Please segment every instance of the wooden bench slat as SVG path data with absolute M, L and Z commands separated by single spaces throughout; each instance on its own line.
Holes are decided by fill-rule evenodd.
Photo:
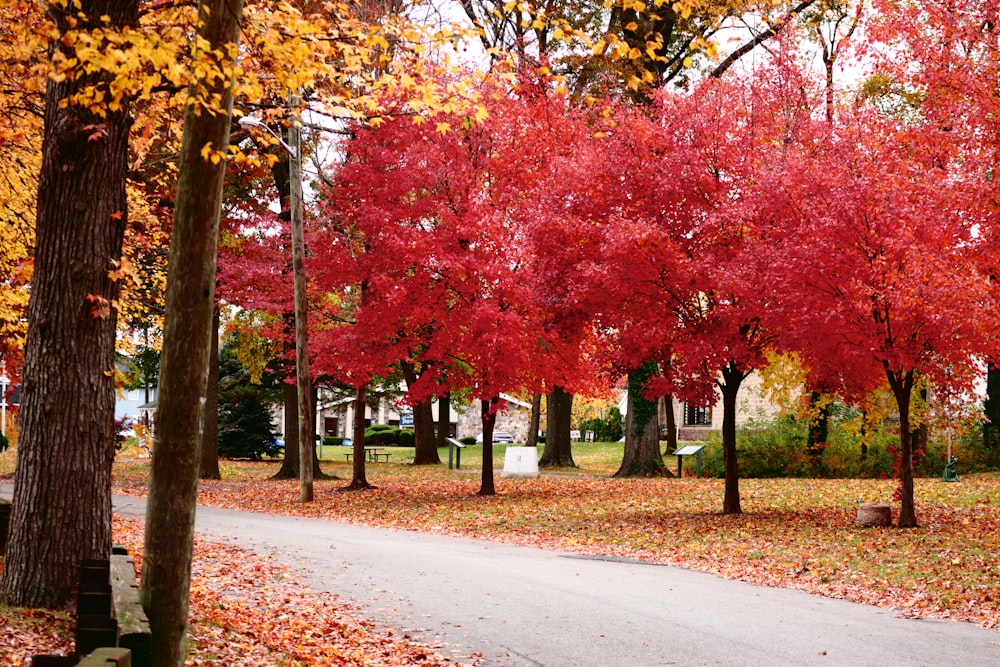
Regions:
M 135 572 L 134 562 L 128 555 L 113 555 L 111 559 L 110 575 L 112 586 L 112 612 L 118 624 L 118 645 L 132 650 L 132 667 L 144 667 L 149 664 L 151 645 L 151 632 L 148 619 L 141 602 L 141 598 Z

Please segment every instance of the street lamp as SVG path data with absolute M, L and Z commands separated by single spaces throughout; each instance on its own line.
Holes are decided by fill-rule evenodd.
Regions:
M 6 429 L 7 393 L 8 386 L 10 379 L 6 374 L 0 374 L 0 415 L 2 415 L 2 422 L 0 422 L 0 432 L 4 436 L 6 436 Z
M 298 124 L 293 120 L 289 124 L 287 142 L 260 120 L 249 116 L 242 116 L 239 121 L 242 128 L 262 128 L 276 138 L 290 156 L 290 214 L 292 245 L 292 262 L 294 293 L 296 365 L 300 467 L 300 502 L 309 502 L 313 501 L 313 452 L 314 428 L 312 416 L 311 390 L 308 349 L 308 329 L 307 312 L 303 213 L 301 144 Z

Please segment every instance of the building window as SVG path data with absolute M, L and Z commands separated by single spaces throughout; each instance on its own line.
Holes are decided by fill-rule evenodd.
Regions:
M 712 423 L 711 407 L 700 407 L 689 404 L 685 404 L 684 411 L 684 426 L 710 426 Z

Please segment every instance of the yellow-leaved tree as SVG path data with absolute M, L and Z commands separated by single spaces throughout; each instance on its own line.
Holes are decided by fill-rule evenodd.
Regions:
M 54 0 L 42 3 L 0 0 L 0 30 L 6 51 L 5 73 L 19 81 L 20 98 L 6 90 L 0 100 L 0 140 L 24 148 L 23 163 L 0 163 L 0 167 L 33 184 L 33 165 L 38 174 L 35 201 L 18 203 L 25 259 L 33 259 L 24 353 L 21 433 L 9 544 L 0 589 L 0 602 L 13 605 L 61 607 L 72 598 L 77 566 L 82 559 L 107 557 L 110 551 L 111 467 L 113 456 L 114 353 L 118 321 L 141 318 L 166 294 L 157 441 L 150 492 L 143 597 L 154 631 L 154 665 L 182 665 L 197 462 L 206 385 L 216 239 L 226 165 L 261 165 L 228 143 L 232 116 L 252 112 L 276 124 L 298 123 L 305 108 L 334 117 L 375 118 L 384 113 L 382 97 L 409 94 L 408 113 L 425 114 L 466 109 L 460 82 L 436 87 L 423 74 L 427 46 L 435 40 L 397 15 L 383 15 L 362 4 L 250 2 L 244 13 L 239 0 L 211 0 L 193 5 L 142 0 Z M 165 287 L 162 240 L 171 235 Z M 148 301 L 142 308 L 123 302 L 124 284 L 137 302 Z M 126 237 L 134 240 L 129 253 L 123 251 Z

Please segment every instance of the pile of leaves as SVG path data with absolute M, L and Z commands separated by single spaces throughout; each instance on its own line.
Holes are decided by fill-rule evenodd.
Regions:
M 353 608 L 327 593 L 320 593 L 300 584 L 283 568 L 274 564 L 269 557 L 246 552 L 230 545 L 196 540 L 192 575 L 190 649 L 186 665 L 260 667 L 311 665 L 349 666 L 396 665 L 419 665 L 429 667 L 462 664 L 440 654 L 441 647 L 423 644 L 360 619 Z M 74 619 L 66 613 L 0 607 L 0 665 L 29 666 L 32 654 L 68 654 L 72 649 Z M 115 540 L 127 546 L 141 569 L 142 523 L 131 518 L 115 518 Z M 476 657 L 465 657 L 465 664 L 475 664 Z
M 365 493 L 342 493 L 343 481 L 317 481 L 315 503 L 299 503 L 297 481 L 268 481 L 273 465 L 247 463 L 225 469 L 226 481 L 201 483 L 200 503 L 235 509 L 319 517 L 383 527 L 461 535 L 593 555 L 628 557 L 692 568 L 762 585 L 796 588 L 823 595 L 898 609 L 907 616 L 949 618 L 1000 629 L 1000 565 L 993 556 L 1000 551 L 1000 475 L 963 476 L 960 482 L 947 484 L 931 479 L 917 480 L 918 529 L 865 529 L 854 526 L 858 503 L 883 502 L 897 507 L 892 480 L 742 479 L 743 516 L 720 515 L 723 481 L 708 479 L 615 479 L 573 476 L 500 481 L 497 498 L 477 497 L 478 476 L 452 473 L 445 468 L 386 464 L 370 467 L 368 478 L 379 488 Z M 121 490 L 142 491 L 141 468 L 132 473 L 119 466 Z M 324 465 L 325 471 L 348 475 L 346 464 Z

